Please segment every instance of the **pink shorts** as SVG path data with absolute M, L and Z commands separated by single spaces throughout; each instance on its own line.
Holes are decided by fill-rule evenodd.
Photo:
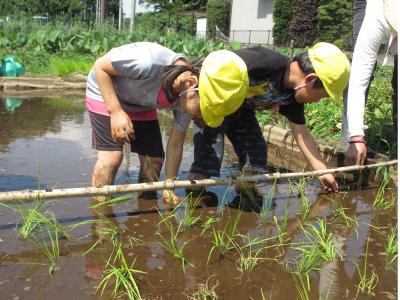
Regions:
M 98 114 L 106 116 L 109 116 L 106 106 L 104 102 L 94 100 L 87 97 L 85 97 L 85 100 L 88 111 Z M 152 109 L 147 111 L 139 112 L 126 112 L 128 115 L 132 120 L 143 121 L 157 120 L 157 113 L 156 109 Z

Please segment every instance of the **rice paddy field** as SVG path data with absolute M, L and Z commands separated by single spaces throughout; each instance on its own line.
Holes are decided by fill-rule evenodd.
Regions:
M 397 189 L 390 180 L 388 169 L 378 169 L 365 174 L 353 173 L 340 178 L 341 188 L 339 193 L 324 193 L 317 179 L 282 180 L 256 184 L 257 196 L 252 186 L 233 186 L 211 187 L 199 199 L 185 194 L 185 190 L 177 190 L 183 202 L 175 207 L 164 205 L 159 191 L 157 199 L 140 199 L 137 194 L 117 195 L 104 206 L 89 198 L 73 198 L 43 201 L 0 203 L 0 299 L 277 299 L 397 299 Z M 63 98 L 37 98 L 31 99 L 5 98 L 0 105 L 0 192 L 27 189 L 46 189 L 90 186 L 91 171 L 96 159 L 96 153 L 91 148 L 91 129 L 82 96 Z M 307 167 L 304 159 L 299 153 L 268 146 L 268 161 L 270 169 L 282 172 L 300 171 Z M 140 163 L 136 156 L 126 154 L 115 183 L 136 183 Z M 193 156 L 192 132 L 188 132 L 179 178 L 184 180 Z M 237 161 L 228 143 L 220 177 L 234 176 Z M 167 142 L 171 124 L 170 115 L 159 115 L 163 138 Z M 335 168 L 339 163 L 333 158 L 330 165 Z

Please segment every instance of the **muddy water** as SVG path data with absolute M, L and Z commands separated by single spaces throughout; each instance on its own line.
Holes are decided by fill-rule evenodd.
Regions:
M 17 237 L 16 227 L 21 223 L 20 217 L 8 208 L 0 207 L 0 299 L 111 299 L 112 287 L 107 287 L 102 295 L 96 290 L 105 272 L 106 263 L 114 249 L 109 237 L 85 255 L 103 233 L 105 227 L 117 227 L 124 254 L 130 264 L 135 261 L 134 268 L 146 272 L 136 277 L 145 299 L 187 299 L 208 281 L 209 288 L 215 286 L 215 293 L 222 299 L 263 299 L 293 299 L 300 298 L 296 285 L 296 277 L 293 272 L 300 253 L 296 249 L 306 238 L 303 228 L 317 224 L 318 219 L 325 219 L 333 243 L 341 257 L 319 265 L 319 269 L 310 272 L 310 289 L 306 292 L 311 299 L 367 298 L 357 288 L 361 279 L 354 264 L 364 266 L 368 240 L 367 274 L 375 273 L 379 277 L 372 299 L 397 299 L 397 261 L 390 265 L 383 254 L 389 229 L 397 224 L 395 209 L 376 209 L 371 205 L 377 192 L 376 183 L 370 182 L 357 191 L 348 179 L 342 192 L 334 195 L 323 194 L 318 183 L 312 180 L 305 185 L 304 193 L 308 198 L 308 214 L 304 217 L 298 189 L 293 183 L 277 182 L 275 190 L 270 183 L 261 187 L 266 192 L 265 205 L 260 209 L 262 199 L 237 194 L 234 187 L 218 187 L 210 188 L 218 197 L 218 201 L 206 200 L 200 203 L 194 214 L 201 217 L 199 225 L 192 228 L 181 228 L 177 243 L 185 245 L 183 252 L 186 258 L 194 267 L 187 265 L 183 270 L 181 262 L 160 245 L 160 235 L 169 238 L 168 229 L 160 221 L 159 211 L 164 216 L 173 213 L 172 223 L 176 228 L 184 214 L 182 209 L 172 212 L 159 200 L 137 200 L 134 194 L 131 201 L 95 211 L 89 208 L 92 203 L 88 198 L 65 199 L 46 202 L 64 227 L 83 221 L 95 219 L 99 222 L 81 226 L 71 232 L 73 240 L 60 240 L 60 256 L 53 274 L 49 276 L 49 260 L 38 248 Z M 95 161 L 95 153 L 90 146 L 91 136 L 89 122 L 81 97 L 66 99 L 3 99 L 0 108 L 0 191 L 42 188 L 81 187 L 89 185 L 91 170 Z M 209 258 L 213 236 L 211 228 L 203 233 L 200 224 L 211 217 L 221 219 L 214 230 L 222 230 L 226 224 L 230 225 L 239 214 L 238 232 L 249 237 L 270 238 L 267 244 L 271 247 L 260 251 L 258 264 L 250 271 L 241 272 L 238 251 L 230 250 L 221 258 L 216 249 Z M 282 169 L 297 170 L 303 167 L 305 161 L 300 155 L 269 147 L 269 161 L 271 166 Z M 126 156 L 117 176 L 117 183 L 137 182 L 138 160 L 134 155 Z M 185 145 L 184 158 L 179 177 L 184 178 L 190 166 L 193 148 L 189 132 Z M 222 176 L 230 176 L 234 171 L 235 158 L 227 146 L 227 159 L 223 162 Z M 287 214 L 285 245 L 278 246 L 277 231 L 274 218 L 281 223 L 285 218 Z M 358 220 L 348 226 L 336 213 L 337 203 L 342 206 L 347 216 Z M 171 122 L 169 116 L 160 116 L 163 138 L 167 140 Z M 130 237 L 137 237 L 142 242 L 130 243 Z M 237 244 L 244 244 L 240 238 L 236 238 Z M 179 195 L 184 196 L 184 191 L 178 191 Z

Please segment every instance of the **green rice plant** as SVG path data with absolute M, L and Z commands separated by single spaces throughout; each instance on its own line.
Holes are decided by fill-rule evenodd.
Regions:
M 355 216 L 351 217 L 346 214 L 346 208 L 345 208 L 340 204 L 335 202 L 334 205 L 335 205 L 335 209 L 333 211 L 333 216 L 331 217 L 331 221 L 336 225 L 344 226 L 347 230 L 354 229 L 354 233 L 355 231 L 357 238 L 358 236 L 358 221 L 357 216 Z
M 115 206 L 119 204 L 124 202 L 129 201 L 136 197 L 136 193 L 131 193 L 117 197 L 108 199 L 106 201 L 102 201 L 91 206 L 92 209 L 96 209 L 105 206 Z
M 357 264 L 358 263 L 354 263 L 358 273 L 360 277 L 360 281 L 357 287 L 358 287 L 357 296 L 359 292 L 360 292 L 369 296 L 374 296 L 374 290 L 378 283 L 378 276 L 372 268 L 372 273 L 368 276 L 367 269 L 368 250 L 369 246 L 369 238 L 368 236 L 367 240 L 365 252 L 364 266 L 362 267 Z
M 397 224 L 396 226 L 391 228 L 388 235 L 384 237 L 387 242 L 386 241 L 384 252 L 381 254 L 386 256 L 387 258 L 388 263 L 391 264 L 397 260 L 398 254 L 398 249 L 397 230 Z
M 185 264 L 188 264 L 193 267 L 195 266 L 189 262 L 185 257 L 183 251 L 184 246 L 185 247 L 185 243 L 180 244 L 178 241 L 178 235 L 181 229 L 182 223 L 180 222 L 176 230 L 170 220 L 173 217 L 175 217 L 175 214 L 171 214 L 167 217 L 163 217 L 160 212 L 162 219 L 159 223 L 160 224 L 164 223 L 168 230 L 169 234 L 169 239 L 163 237 L 160 233 L 156 233 L 161 239 L 161 246 L 169 252 L 176 258 L 181 261 L 183 271 L 185 271 Z
M 248 272 L 254 269 L 258 264 L 260 260 L 265 260 L 264 258 L 260 257 L 261 254 L 264 249 L 262 248 L 255 250 L 253 250 L 250 246 L 247 251 L 244 251 L 244 247 L 235 246 L 239 254 L 239 257 L 236 263 L 238 267 L 242 274 L 246 272 Z
M 276 185 L 277 179 L 275 179 L 275 180 L 269 191 L 263 197 L 263 204 L 261 208 L 260 217 L 262 222 L 264 223 L 270 221 L 271 209 L 273 202 L 274 197 L 276 193 L 277 188 Z
M 189 299 L 198 300 L 215 300 L 219 298 L 215 290 L 218 287 L 219 283 L 217 279 L 216 283 L 212 286 L 210 286 L 209 283 L 210 279 L 215 276 L 210 276 L 207 280 L 205 284 L 200 285 L 195 293 L 194 292 L 190 298 L 189 296 Z
M 183 218 L 184 219 L 180 221 L 182 225 L 186 228 L 189 228 L 195 226 L 199 221 L 201 217 L 201 215 L 197 216 L 194 216 L 194 213 L 201 200 L 201 198 L 195 198 L 194 202 L 193 202 L 188 199 L 192 197 L 186 197 L 187 201 L 182 202 L 174 209 L 176 209 L 182 205 L 184 205 Z
M 118 226 L 106 217 L 102 215 L 100 220 L 94 220 L 95 226 L 96 234 L 98 238 L 94 244 L 84 253 L 81 255 L 85 255 L 87 254 L 96 248 L 96 247 L 105 242 L 111 241 L 112 244 L 115 249 L 120 242 L 120 235 Z
M 309 300 L 310 298 L 310 293 L 309 278 L 301 274 L 297 273 L 295 273 L 294 276 L 295 285 L 296 289 L 298 292 L 298 299 L 303 300 Z
M 42 226 L 42 225 L 36 229 L 34 234 L 30 234 L 27 238 L 27 241 L 36 247 L 40 249 L 40 250 L 50 261 L 49 273 L 51 276 L 56 269 L 56 264 L 59 259 L 60 255 L 60 239 L 62 236 L 56 226 L 57 225 L 49 226 Z M 55 218 L 48 220 L 51 222 L 57 223 Z
M 213 245 L 209 253 L 207 263 L 209 263 L 212 253 L 216 250 L 218 250 L 220 260 L 223 259 L 225 254 L 229 251 L 234 248 L 234 242 L 235 236 L 237 232 L 237 227 L 240 221 L 241 215 L 241 211 L 239 211 L 234 221 L 230 219 L 225 225 L 222 231 L 220 230 L 216 230 L 213 226 L 213 238 L 212 243 Z
M 300 190 L 299 194 L 300 200 L 300 206 L 303 218 L 303 219 L 307 219 L 310 213 L 309 198 L 308 200 L 307 196 L 306 196 L 304 191 Z
M 341 259 L 341 255 L 335 247 L 332 241 L 332 233 L 328 234 L 325 222 L 321 219 L 317 219 L 318 227 L 308 223 L 309 230 L 306 230 L 300 222 L 299 224 L 305 235 L 308 241 L 306 244 L 300 247 L 296 247 L 294 248 L 302 253 L 299 257 L 299 260 L 295 262 L 296 268 L 298 273 L 304 275 L 307 280 L 308 287 L 310 287 L 309 278 L 310 273 L 315 270 L 319 270 L 320 264 L 331 261 L 335 259 L 339 256 Z
M 212 217 L 207 217 L 206 221 L 201 225 L 202 229 L 201 236 L 215 224 L 221 221 L 221 219 L 217 217 L 216 218 Z
M 142 299 L 140 289 L 136 281 L 135 276 L 138 274 L 145 274 L 147 273 L 140 270 L 134 268 L 134 266 L 136 259 L 132 262 L 133 263 L 129 266 L 123 253 L 121 245 L 119 244 L 116 252 L 112 260 L 113 253 L 107 262 L 107 268 L 103 278 L 96 290 L 97 291 L 101 289 L 101 295 L 103 295 L 105 288 L 113 283 L 112 294 L 116 299 L 119 296 L 127 295 L 129 299 Z
M 382 167 L 381 168 L 377 168 L 377 170 L 375 175 L 375 179 L 376 181 L 381 173 L 382 175 L 382 179 L 379 186 L 378 190 L 373 203 L 373 206 L 377 208 L 381 208 L 386 209 L 390 208 L 396 203 L 394 197 L 386 196 L 385 194 L 388 188 L 388 186 L 390 182 L 390 175 L 387 167 Z M 388 200 L 389 197 L 389 202 Z
M 286 231 L 288 219 L 288 205 L 286 205 L 284 212 L 283 218 L 279 223 L 276 217 L 275 215 L 274 217 L 274 221 L 278 230 L 278 239 L 281 244 L 283 244 L 285 243 L 287 238 L 285 236 L 287 235 Z
M 22 220 L 22 225 L 17 229 L 18 233 L 18 236 L 27 239 L 34 235 L 38 232 L 42 230 L 42 227 L 51 227 L 58 232 L 58 235 L 71 241 L 71 236 L 61 225 L 54 216 L 54 215 L 40 199 L 36 199 L 31 205 L 22 202 L 18 202 L 15 206 L 2 203 L 0 204 L 10 209 L 19 214 Z

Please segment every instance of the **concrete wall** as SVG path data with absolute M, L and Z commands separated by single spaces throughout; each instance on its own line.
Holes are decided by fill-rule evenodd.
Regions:
M 272 33 L 273 21 L 272 17 L 274 0 L 232 0 L 230 36 L 230 40 L 235 42 L 255 44 L 272 44 L 273 40 Z

